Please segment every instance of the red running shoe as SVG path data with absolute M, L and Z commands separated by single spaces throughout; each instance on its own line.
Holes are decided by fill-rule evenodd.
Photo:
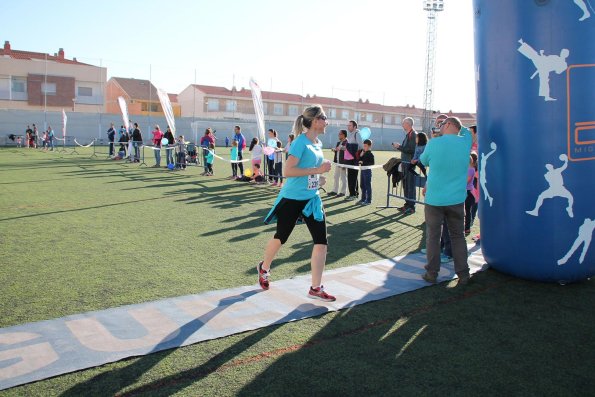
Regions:
M 262 289 L 267 290 L 269 289 L 269 272 L 262 269 L 263 261 L 262 261 L 257 265 L 258 279 L 259 283 Z
M 336 297 L 328 294 L 324 291 L 324 288 L 325 287 L 321 286 L 317 288 L 312 288 L 311 286 L 308 295 L 308 297 L 312 299 L 316 299 L 327 302 L 332 302 L 336 300 Z

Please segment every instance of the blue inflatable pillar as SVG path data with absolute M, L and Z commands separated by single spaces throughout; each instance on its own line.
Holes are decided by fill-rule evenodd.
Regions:
M 485 259 L 493 268 L 522 278 L 563 283 L 585 279 L 595 274 L 595 209 L 595 13 L 591 5 L 595 0 L 474 0 L 475 24 L 475 65 L 478 101 L 477 113 L 480 165 L 480 199 L 481 243 Z

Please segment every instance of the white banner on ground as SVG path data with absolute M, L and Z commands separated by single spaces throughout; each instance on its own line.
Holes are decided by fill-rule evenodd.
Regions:
M 261 92 L 260 88 L 253 78 L 251 78 L 249 83 L 250 85 L 256 117 L 256 121 L 258 126 L 259 138 L 262 143 L 266 142 L 265 141 L 265 129 L 264 114 L 264 110 Z

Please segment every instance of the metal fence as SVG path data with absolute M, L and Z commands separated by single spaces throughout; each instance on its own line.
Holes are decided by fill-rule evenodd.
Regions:
M 0 109 L 0 145 L 5 146 L 17 145 L 8 139 L 9 134 L 24 135 L 27 125 L 36 124 L 40 132 L 46 130 L 48 126 L 52 127 L 56 136 L 62 138 L 62 113 L 24 110 Z M 185 136 L 186 140 L 198 142 L 203 134 L 205 129 L 209 127 L 216 131 L 217 146 L 223 146 L 226 136 L 231 140 L 235 124 L 241 126 L 243 135 L 249 140 L 258 135 L 258 130 L 255 120 L 224 120 L 202 119 L 187 117 L 176 118 L 176 134 Z M 80 142 L 89 142 L 94 139 L 107 140 L 107 132 L 112 122 L 118 129 L 123 122 L 120 114 L 67 112 L 68 119 L 66 129 L 66 145 L 74 145 L 74 137 Z M 372 129 L 372 138 L 375 150 L 392 150 L 391 143 L 403 141 L 404 133 L 402 129 L 384 127 Z M 164 130 L 167 123 L 165 117 L 145 116 L 131 116 L 132 121 L 139 124 L 145 141 L 149 141 L 151 137 L 150 133 L 156 123 Z M 320 137 L 325 148 L 333 147 L 338 139 L 337 135 L 340 129 L 346 129 L 346 126 L 334 122 L 327 127 L 326 134 Z M 281 141 L 285 143 L 292 127 L 290 122 L 272 121 L 266 123 L 266 128 L 272 128 L 276 130 Z

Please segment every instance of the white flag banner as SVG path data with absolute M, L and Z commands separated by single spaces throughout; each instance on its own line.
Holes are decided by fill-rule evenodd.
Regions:
M 63 129 L 62 127 L 63 134 L 63 138 L 67 137 L 66 136 L 66 129 L 67 121 L 68 119 L 66 114 L 63 108 L 62 110 L 62 115 Z
M 253 78 L 251 78 L 249 83 L 250 85 L 253 101 L 258 129 L 260 142 L 265 143 L 265 134 L 264 111 L 262 97 L 260 88 Z
M 118 102 L 120 109 L 122 113 L 123 123 L 126 129 L 126 131 L 129 131 L 130 127 L 129 122 L 129 118 L 126 100 L 121 96 L 118 97 Z
M 175 121 L 174 114 L 171 102 L 167 93 L 162 89 L 158 89 L 157 92 L 162 108 L 169 126 L 174 136 L 176 131 L 175 126 Z

